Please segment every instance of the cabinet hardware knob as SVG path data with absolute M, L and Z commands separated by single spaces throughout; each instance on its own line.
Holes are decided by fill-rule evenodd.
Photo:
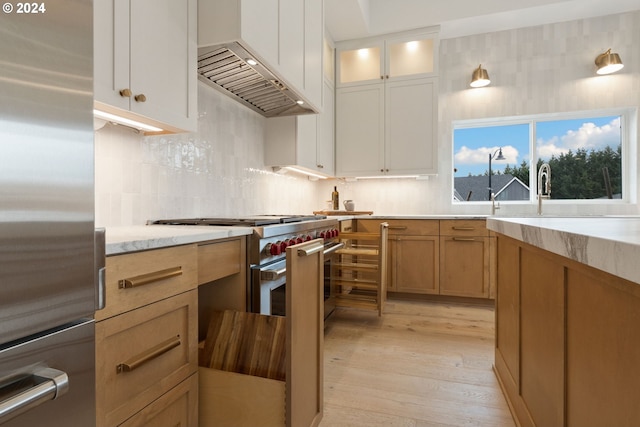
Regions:
M 388 79 L 389 79 L 389 75 L 386 75 L 385 78 Z
M 130 89 L 126 88 L 119 91 L 120 96 L 125 97 L 131 97 L 132 95 L 132 93 Z
M 380 77 L 381 80 L 385 78 L 384 77 L 382 74 Z
M 139 94 L 134 96 L 135 101 L 140 102 L 145 102 L 146 100 L 146 96 L 143 94 Z
M 322 164 L 317 164 L 317 167 L 321 169 L 325 168 L 324 167 Z

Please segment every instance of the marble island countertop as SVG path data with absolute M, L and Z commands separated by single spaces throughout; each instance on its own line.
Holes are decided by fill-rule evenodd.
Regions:
M 186 244 L 252 234 L 252 228 L 235 226 L 196 226 L 143 225 L 139 226 L 106 227 L 106 256 L 145 250 Z
M 609 273 L 640 284 L 640 269 L 636 264 L 640 258 L 640 216 L 596 216 L 574 217 L 491 217 L 487 218 L 487 227 L 493 231 Z

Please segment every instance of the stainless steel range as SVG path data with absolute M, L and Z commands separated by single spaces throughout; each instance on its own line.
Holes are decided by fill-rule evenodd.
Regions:
M 239 226 L 250 227 L 254 230 L 249 240 L 248 259 L 251 273 L 247 291 L 249 310 L 262 314 L 285 315 L 286 257 L 286 247 L 318 238 L 325 239 L 325 319 L 335 308 L 333 289 L 330 279 L 331 254 L 342 245 L 334 240 L 339 234 L 339 224 L 337 219 L 319 215 L 265 215 L 239 218 L 203 218 L 158 220 L 150 223 L 169 225 L 188 225 Z

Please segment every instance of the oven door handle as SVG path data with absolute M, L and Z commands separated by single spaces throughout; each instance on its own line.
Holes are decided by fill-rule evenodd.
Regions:
M 264 270 L 260 272 L 260 276 L 261 280 L 270 281 L 274 281 L 283 276 L 286 274 L 286 267 L 283 268 L 275 270 Z
M 285 265 L 285 267 L 280 269 L 266 270 L 261 270 L 260 275 L 261 280 L 270 281 L 274 281 L 285 275 L 287 270 Z M 313 247 L 309 249 L 298 249 L 298 256 L 307 256 L 317 252 L 323 249 L 325 247 L 322 245 L 318 245 Z M 324 250 L 323 255 L 329 255 L 345 246 L 344 242 L 339 242 Z

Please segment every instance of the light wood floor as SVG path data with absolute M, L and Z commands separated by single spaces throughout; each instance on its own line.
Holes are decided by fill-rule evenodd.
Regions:
M 494 310 L 488 307 L 447 303 L 413 302 L 391 300 L 387 303 L 384 316 L 380 319 L 375 312 L 355 309 L 338 309 L 328 321 L 325 331 L 324 398 L 324 416 L 320 427 L 396 426 L 411 427 L 444 426 L 515 426 L 507 405 L 492 369 L 494 354 Z

